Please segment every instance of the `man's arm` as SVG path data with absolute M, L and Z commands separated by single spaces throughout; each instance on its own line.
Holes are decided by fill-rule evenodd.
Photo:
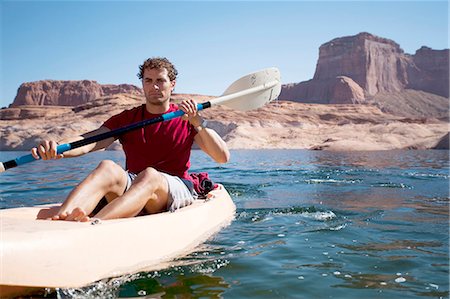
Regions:
M 71 138 L 67 138 L 62 140 L 58 142 L 52 140 L 52 141 L 47 140 L 41 141 L 39 145 L 31 150 L 32 155 L 38 160 L 40 156 L 44 160 L 67 158 L 80 156 L 90 152 L 99 150 L 103 149 L 107 147 L 113 143 L 115 139 L 113 137 L 90 144 L 68 151 L 58 155 L 56 151 L 58 144 L 61 144 L 73 142 L 110 131 L 107 127 L 102 126 L 97 129 L 87 133 Z
M 198 132 L 194 139 L 201 149 L 211 157 L 218 163 L 225 163 L 229 161 L 230 155 L 228 148 L 226 144 L 220 136 L 213 130 L 208 128 L 204 128 L 200 126 L 203 121 L 202 117 L 198 114 L 197 107 L 197 103 L 193 100 L 184 100 L 179 104 L 180 109 L 184 111 L 187 114 L 183 117 L 186 119 L 196 128 Z
M 195 141 L 202 150 L 214 159 L 217 163 L 226 163 L 229 161 L 230 155 L 228 148 L 225 142 L 214 130 L 207 128 L 197 127 L 198 132 L 194 139 Z

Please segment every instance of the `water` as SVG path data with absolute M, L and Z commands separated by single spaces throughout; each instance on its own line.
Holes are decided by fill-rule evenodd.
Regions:
M 298 150 L 260 150 L 256 151 L 232 151 L 232 161 L 224 166 L 213 163 L 200 151 L 193 152 L 193 171 L 206 171 L 229 190 L 238 208 L 235 221 L 192 254 L 175 261 L 172 267 L 159 272 L 141 273 L 100 282 L 82 289 L 59 290 L 49 296 L 64 298 L 108 297 L 187 298 L 440 298 L 449 298 L 449 160 L 447 151 L 399 151 L 335 153 Z M 71 188 L 103 159 L 112 159 L 124 165 L 121 152 L 101 152 L 78 158 L 47 162 L 37 162 L 1 173 L 0 188 L 0 208 L 59 202 L 67 195 Z M 1 152 L 0 159 L 5 161 L 23 153 Z

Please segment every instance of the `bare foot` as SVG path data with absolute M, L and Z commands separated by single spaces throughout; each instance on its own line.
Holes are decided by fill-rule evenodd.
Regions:
M 86 222 L 90 220 L 90 218 L 86 213 L 85 211 L 80 208 L 75 208 L 72 212 L 68 214 L 66 218 L 63 220 L 71 221 Z
M 70 221 L 85 222 L 90 221 L 90 217 L 80 208 L 75 208 L 72 212 L 68 213 L 69 212 L 63 212 L 56 215 L 51 218 L 51 220 L 61 220 Z
M 51 220 L 65 220 L 67 217 L 67 213 L 65 212 L 61 212 L 63 213 L 60 213 L 52 217 Z

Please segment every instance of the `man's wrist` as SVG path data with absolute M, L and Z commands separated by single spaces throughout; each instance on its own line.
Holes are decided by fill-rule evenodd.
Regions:
M 201 117 L 201 121 L 197 126 L 193 125 L 196 131 L 199 132 L 207 127 L 207 120 L 202 118 Z

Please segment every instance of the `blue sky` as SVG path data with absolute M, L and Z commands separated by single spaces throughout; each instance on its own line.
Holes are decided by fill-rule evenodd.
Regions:
M 363 31 L 394 40 L 408 53 L 412 54 L 423 45 L 436 49 L 448 48 L 448 1 L 416 1 L 348 1 L 287 1 L 230 1 L 226 2 L 212 1 L 163 1 L 14 1 L 0 0 L 1 18 L 1 50 L 0 107 L 7 106 L 12 102 L 21 83 L 45 79 L 66 80 L 91 79 L 103 84 L 129 83 L 141 86 L 137 77 L 138 67 L 147 57 L 166 56 L 175 64 L 180 74 L 177 83 L 176 92 L 220 95 L 233 81 L 251 72 L 273 66 L 280 68 L 283 83 L 298 82 L 312 78 L 318 58 L 318 49 L 320 45 L 337 37 L 353 35 Z

